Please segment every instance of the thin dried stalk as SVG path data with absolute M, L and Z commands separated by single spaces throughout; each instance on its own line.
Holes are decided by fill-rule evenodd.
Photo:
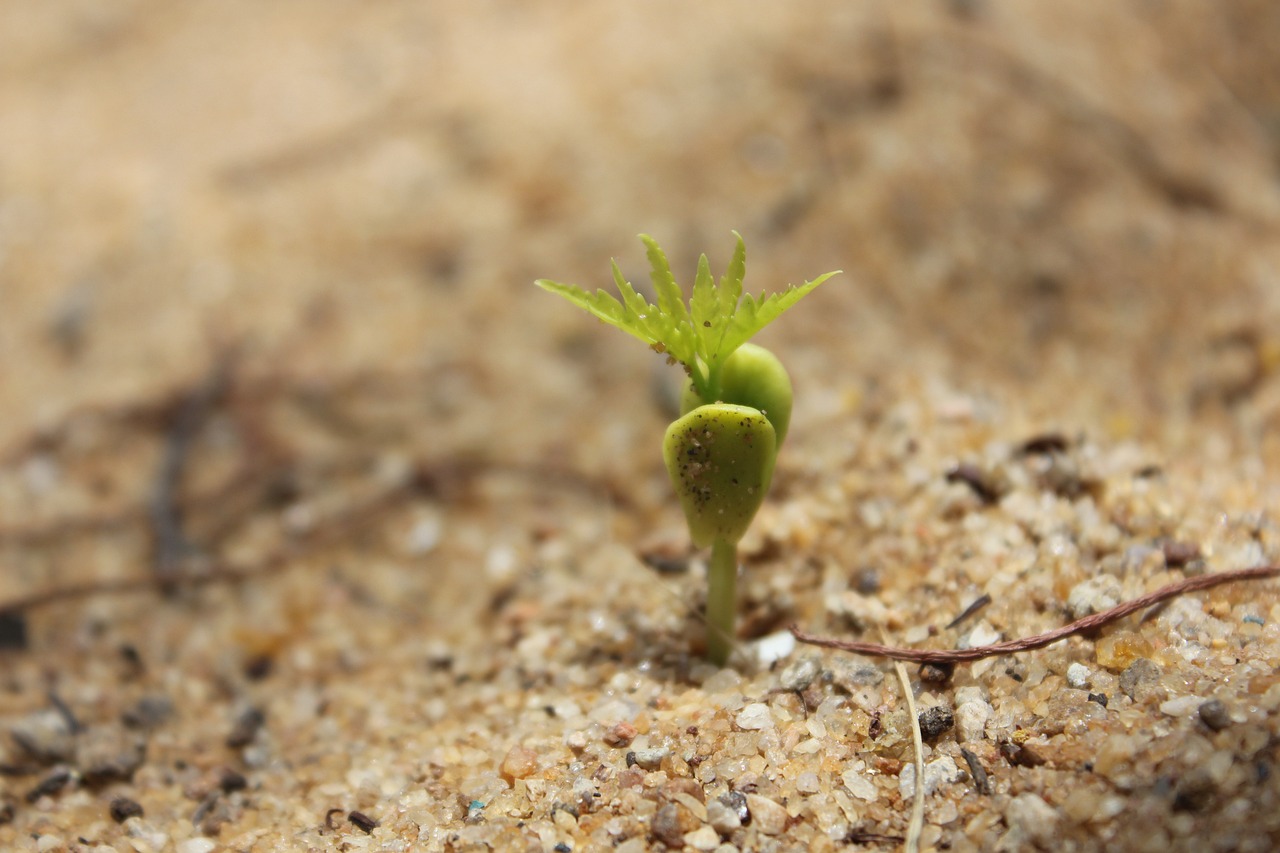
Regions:
M 1264 566 L 1193 577 L 1171 584 L 1102 612 L 1085 617 L 1069 624 L 1034 636 L 967 649 L 925 649 L 898 647 L 811 634 L 792 624 L 790 630 L 799 642 L 870 656 L 921 663 L 954 664 L 972 662 L 990 657 L 1038 649 L 1071 636 L 1091 633 L 1136 612 L 1175 597 L 1229 583 L 1270 578 L 1280 576 L 1280 566 Z

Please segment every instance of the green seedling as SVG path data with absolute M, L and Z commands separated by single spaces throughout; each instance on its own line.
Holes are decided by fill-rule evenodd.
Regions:
M 757 512 L 771 483 L 777 452 L 788 430 L 792 406 L 792 387 L 785 368 L 771 352 L 747 341 L 835 272 L 759 299 L 743 292 L 745 249 L 741 236 L 734 232 L 737 242 L 727 273 L 715 282 L 706 255 L 701 255 L 688 303 L 656 241 L 644 234 L 640 238 L 646 247 L 657 304 L 650 303 L 625 280 L 615 261 L 611 270 L 621 301 L 602 289 L 592 293 L 575 286 L 540 279 L 535 284 L 561 296 L 642 341 L 673 363 L 681 363 L 688 377 L 681 398 L 681 416 L 667 428 L 663 444 L 664 459 L 696 546 L 711 547 L 707 611 L 709 659 L 722 666 L 733 648 L 738 544 Z

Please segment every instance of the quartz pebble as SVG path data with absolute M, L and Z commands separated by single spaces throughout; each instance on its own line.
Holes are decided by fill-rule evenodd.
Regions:
M 515 745 L 508 751 L 501 764 L 500 770 L 503 776 L 509 780 L 522 779 L 531 775 L 537 770 L 538 762 L 537 752 L 520 745 Z
M 1108 609 L 1117 605 L 1120 601 L 1123 594 L 1119 580 L 1112 575 L 1104 574 L 1086 580 L 1073 587 L 1067 595 L 1067 610 L 1073 619 L 1079 619 Z
M 775 836 L 783 833 L 786 829 L 789 819 L 789 815 L 784 807 L 770 799 L 756 794 L 745 795 L 752 825 L 756 830 L 765 835 Z
M 716 849 L 720 843 L 719 835 L 711 826 L 703 825 L 697 829 L 687 833 L 683 837 L 684 844 L 697 850 L 708 851 Z
M 644 749 L 639 749 L 630 754 L 632 762 L 636 765 L 646 770 L 655 770 L 659 768 L 663 760 L 670 755 L 670 750 L 666 748 L 648 748 Z
M 1073 662 L 1068 668 L 1066 674 L 1067 681 L 1070 686 L 1077 689 L 1083 689 L 1089 686 L 1091 674 L 1088 667 L 1078 662 Z
M 718 833 L 723 836 L 727 836 L 742 826 L 737 807 L 725 802 L 723 798 L 717 798 L 708 803 L 706 807 L 708 824 Z
M 955 721 L 961 742 L 971 742 L 985 738 L 985 726 L 994 714 L 994 708 L 979 695 L 960 702 L 954 713 Z
M 1122 673 L 1119 679 L 1119 685 L 1122 691 L 1134 701 L 1140 703 L 1160 692 L 1159 680 L 1161 675 L 1161 668 L 1152 661 L 1146 658 L 1137 658 Z
M 924 764 L 923 785 L 926 795 L 935 793 L 943 785 L 959 781 L 962 775 L 954 760 L 949 756 L 943 756 Z M 899 774 L 899 792 L 905 801 L 914 796 L 916 772 L 914 762 L 903 766 Z
M 774 727 L 774 721 L 768 705 L 763 703 L 751 703 L 744 707 L 735 720 L 738 727 L 744 730 L 760 730 Z
M 1024 793 L 1015 797 L 1010 801 L 1006 814 L 1006 821 L 1009 827 L 1009 834 L 1005 841 L 1012 841 L 1015 849 L 1025 846 L 1025 841 L 1029 841 L 1043 849 L 1055 849 L 1057 824 L 1059 820 L 1058 812 L 1039 796 L 1033 793 Z
M 207 837 L 194 837 L 185 840 L 177 845 L 176 853 L 210 853 L 218 847 L 217 842 Z
M 842 782 L 851 795 L 866 802 L 874 802 L 878 797 L 878 789 L 867 777 L 854 770 L 847 770 L 840 777 Z

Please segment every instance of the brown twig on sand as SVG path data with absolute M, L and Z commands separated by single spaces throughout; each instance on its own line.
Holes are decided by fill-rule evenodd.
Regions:
M 922 663 L 967 663 L 995 656 L 1038 649 L 1074 635 L 1088 634 L 1140 610 L 1178 596 L 1228 583 L 1269 578 L 1280 576 L 1280 566 L 1264 566 L 1193 577 L 1171 584 L 1102 612 L 1085 617 L 1069 624 L 1034 636 L 966 649 L 925 649 L 898 647 L 810 634 L 793 625 L 789 628 L 799 642 L 870 656 Z

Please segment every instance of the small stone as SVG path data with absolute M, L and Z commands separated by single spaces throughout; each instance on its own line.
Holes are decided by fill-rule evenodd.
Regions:
M 69 760 L 75 752 L 74 734 L 67 716 L 55 709 L 50 708 L 32 713 L 22 718 L 11 726 L 10 735 L 15 743 L 37 761 L 48 764 Z
M 847 770 L 841 776 L 841 781 L 852 796 L 866 802 L 874 802 L 878 797 L 878 789 L 867 777 L 854 770 Z
M 725 802 L 725 798 L 721 797 L 713 800 L 706 805 L 707 817 L 709 825 L 721 836 L 728 836 L 741 827 L 742 823 L 736 807 Z
M 145 757 L 146 741 L 142 736 L 128 731 L 121 726 L 114 725 L 94 728 L 83 734 L 79 740 L 76 751 L 76 763 L 85 783 L 94 786 L 120 781 L 128 781 L 142 764 Z
M 807 771 L 800 774 L 796 779 L 796 790 L 803 794 L 809 795 L 814 794 L 821 790 L 821 785 L 817 774 L 811 771 Z
M 1047 849 L 1056 849 L 1060 840 L 1056 836 L 1059 817 L 1058 812 L 1035 793 L 1024 793 L 1013 798 L 1007 808 L 1005 818 L 1013 841 L 1029 840 L 1038 846 Z
M 63 849 L 65 844 L 61 837 L 53 834 L 38 835 L 35 845 L 35 850 L 39 853 L 54 853 Z
M 247 707 L 239 713 L 233 723 L 232 729 L 226 739 L 226 746 L 235 749 L 247 746 L 253 741 L 258 731 L 265 724 L 265 714 L 257 707 Z
M 174 710 L 173 703 L 164 695 L 149 695 L 143 697 L 132 707 L 124 712 L 121 717 L 122 721 L 127 727 L 145 731 L 149 731 L 157 728 L 173 716 Z
M 631 763 L 647 770 L 658 770 L 661 764 L 670 754 L 670 750 L 666 748 L 649 748 L 640 749 L 628 754 L 631 758 Z
M 765 668 L 790 656 L 794 650 L 797 644 L 795 637 L 790 631 L 779 631 L 760 638 L 751 644 L 751 649 L 760 665 Z
M 955 723 L 955 717 L 951 708 L 945 705 L 938 705 L 926 709 L 917 714 L 923 740 L 928 741 L 933 741 L 944 732 L 954 727 Z
M 176 849 L 177 853 L 211 853 L 217 846 L 217 842 L 211 839 L 204 837 L 194 837 L 185 840 L 177 845 Z
M 746 802 L 750 817 L 751 825 L 764 835 L 774 836 L 781 835 L 787 828 L 789 816 L 785 808 L 772 800 L 756 794 L 745 794 Z
M 113 821 L 117 823 L 122 823 L 130 817 L 141 817 L 144 813 L 143 806 L 128 797 L 118 796 L 113 798 L 109 806 L 109 813 Z
M 1159 709 L 1165 715 L 1173 717 L 1189 717 L 1196 713 L 1202 702 L 1200 697 L 1193 695 L 1185 695 L 1166 700 L 1160 704 Z
M 955 721 L 961 741 L 966 743 L 985 738 L 985 726 L 994 714 L 994 709 L 986 700 L 979 698 L 974 698 L 959 704 L 954 713 Z
M 568 733 L 565 737 L 565 745 L 575 752 L 580 752 L 584 750 L 588 744 L 588 739 L 585 733 L 581 731 L 575 731 Z
M 924 764 L 923 786 L 926 795 L 934 793 L 943 785 L 958 782 L 962 774 L 955 762 L 950 756 L 943 756 Z M 903 766 L 899 776 L 899 791 L 904 800 L 908 800 L 914 795 L 915 775 L 915 764 L 908 764 Z
M 1077 689 L 1083 689 L 1090 685 L 1091 672 L 1088 667 L 1078 662 L 1073 662 L 1068 668 L 1066 674 L 1067 681 L 1070 686 Z
M 969 649 L 992 645 L 1000 640 L 1000 634 L 984 619 L 979 622 L 966 634 L 959 638 L 956 645 L 958 649 Z
M 521 745 L 515 745 L 508 751 L 501 764 L 500 771 L 504 778 L 509 782 L 514 780 L 526 778 L 536 772 L 538 767 L 538 757 L 536 752 Z
M 821 671 L 819 660 L 815 656 L 809 655 L 792 661 L 783 668 L 779 675 L 779 685 L 783 690 L 799 692 L 809 687 L 818 676 Z
M 1119 679 L 1119 685 L 1122 691 L 1134 701 L 1139 703 L 1162 692 L 1159 682 L 1161 671 L 1160 667 L 1152 661 L 1146 658 L 1138 658 L 1123 671 Z
M 1074 586 L 1067 595 L 1067 610 L 1073 619 L 1079 619 L 1116 606 L 1121 600 L 1123 593 L 1119 580 L 1113 575 L 1103 574 L 1084 581 Z
M 668 802 L 657 809 L 651 821 L 651 835 L 673 849 L 682 849 L 685 835 L 699 828 L 698 820 L 685 807 L 673 802 Z
M 704 825 L 693 831 L 686 833 L 683 838 L 684 844 L 697 850 L 708 851 L 716 849 L 720 843 L 720 839 L 715 829 L 708 825 Z
M 605 743 L 612 747 L 619 748 L 628 746 L 637 735 L 638 731 L 635 726 L 627 722 L 619 722 L 605 732 L 603 739 Z
M 1213 731 L 1221 731 L 1231 725 L 1232 721 L 1225 703 L 1218 699 L 1210 699 L 1200 704 L 1198 711 L 1201 721 Z
M 752 703 L 745 706 L 735 719 L 736 724 L 743 730 L 760 730 L 774 727 L 774 722 L 768 705 L 763 703 Z

